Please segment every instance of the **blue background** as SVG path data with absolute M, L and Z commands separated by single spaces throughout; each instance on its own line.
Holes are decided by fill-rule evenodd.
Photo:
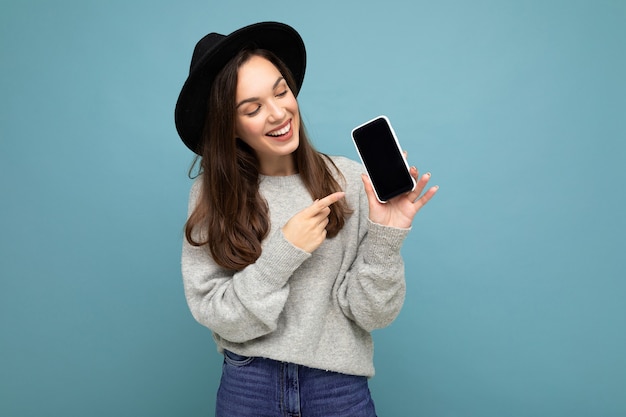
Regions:
M 626 152 L 626 1 L 512 1 L 274 1 L 126 0 L 88 1 L 1 0 L 0 16 L 0 416 L 211 416 L 221 364 L 208 330 L 193 322 L 182 293 L 179 258 L 190 181 L 185 175 L 193 157 L 176 136 L 172 112 L 196 41 L 210 30 L 225 33 L 255 21 L 281 20 L 299 29 L 308 47 L 309 67 L 299 102 L 315 144 L 321 151 L 357 158 L 349 137 L 350 128 L 381 113 L 388 115 L 411 161 L 442 187 L 436 198 L 419 214 L 405 246 L 408 292 L 404 310 L 389 328 L 375 332 L 377 376 L 370 383 L 380 416 L 626 416 L 626 274 L 624 269 Z

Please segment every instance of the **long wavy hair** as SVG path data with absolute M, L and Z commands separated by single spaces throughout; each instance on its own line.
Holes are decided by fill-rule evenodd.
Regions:
M 253 56 L 260 56 L 270 61 L 278 69 L 292 91 L 297 95 L 297 88 L 289 69 L 270 51 L 259 49 L 244 49 L 225 66 L 214 80 L 209 97 L 209 107 L 211 111 L 207 113 L 200 154 L 201 188 L 197 202 L 185 225 L 185 237 L 190 244 L 196 246 L 206 245 L 216 263 L 225 269 L 238 271 L 255 262 L 262 253 L 261 241 L 268 235 L 270 227 L 269 210 L 266 202 L 259 192 L 259 162 L 252 148 L 235 136 L 237 75 L 239 68 Z M 309 141 L 304 124 L 300 116 L 299 145 L 293 155 L 296 169 L 313 200 L 318 199 L 337 191 L 341 191 L 341 187 L 333 175 L 333 171 L 343 180 L 341 173 L 328 156 L 317 151 Z M 327 226 L 327 239 L 336 236 L 345 224 L 345 219 L 353 212 L 343 199 L 330 206 L 329 222 Z M 190 170 L 190 175 L 196 163 L 197 158 Z

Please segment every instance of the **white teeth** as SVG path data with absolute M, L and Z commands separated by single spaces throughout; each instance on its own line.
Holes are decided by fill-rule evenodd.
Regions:
M 289 132 L 291 128 L 291 123 L 288 124 L 288 125 L 281 129 L 277 131 L 269 132 L 268 135 L 271 136 L 281 136 Z

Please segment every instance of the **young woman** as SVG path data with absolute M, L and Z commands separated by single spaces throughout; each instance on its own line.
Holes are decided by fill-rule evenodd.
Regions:
M 194 318 L 211 330 L 219 351 L 225 355 L 216 407 L 216 416 L 304 416 L 376 416 L 367 380 L 374 374 L 371 331 L 390 324 L 400 311 L 405 295 L 404 265 L 399 251 L 416 213 L 431 199 L 438 187 L 432 187 L 422 194 L 431 175 L 419 176 L 414 166 L 410 172 L 417 181 L 416 190 L 379 204 L 361 165 L 342 157 L 329 157 L 316 151 L 308 140 L 296 98 L 303 81 L 306 60 L 304 44 L 297 32 L 285 24 L 266 22 L 244 27 L 227 36 L 211 33 L 199 41 L 193 53 L 190 74 L 183 87 L 176 108 L 176 125 L 183 142 L 201 158 L 201 172 L 192 187 L 182 255 L 182 273 L 187 300 Z

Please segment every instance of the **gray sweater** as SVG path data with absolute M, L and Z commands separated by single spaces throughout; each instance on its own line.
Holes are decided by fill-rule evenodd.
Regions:
M 245 356 L 259 356 L 325 370 L 370 377 L 374 376 L 372 330 L 389 325 L 399 313 L 405 297 L 404 265 L 399 250 L 409 230 L 381 226 L 368 220 L 368 203 L 360 176 L 364 169 L 360 164 L 343 157 L 332 157 L 345 178 L 345 183 L 338 179 L 346 194 L 347 202 L 354 211 L 336 237 L 326 240 L 311 255 L 290 244 L 282 234 L 281 227 L 295 214 L 314 202 L 298 176 L 261 176 L 260 192 L 267 201 L 272 225 L 268 237 L 264 240 L 262 254 L 255 263 L 238 272 L 227 271 L 215 264 L 206 246 L 194 247 L 184 240 L 182 256 L 182 272 L 186 298 L 192 314 L 199 323 L 211 329 L 219 351 L 226 349 Z M 195 206 L 202 177 L 198 177 L 191 190 L 189 206 L 190 212 Z

